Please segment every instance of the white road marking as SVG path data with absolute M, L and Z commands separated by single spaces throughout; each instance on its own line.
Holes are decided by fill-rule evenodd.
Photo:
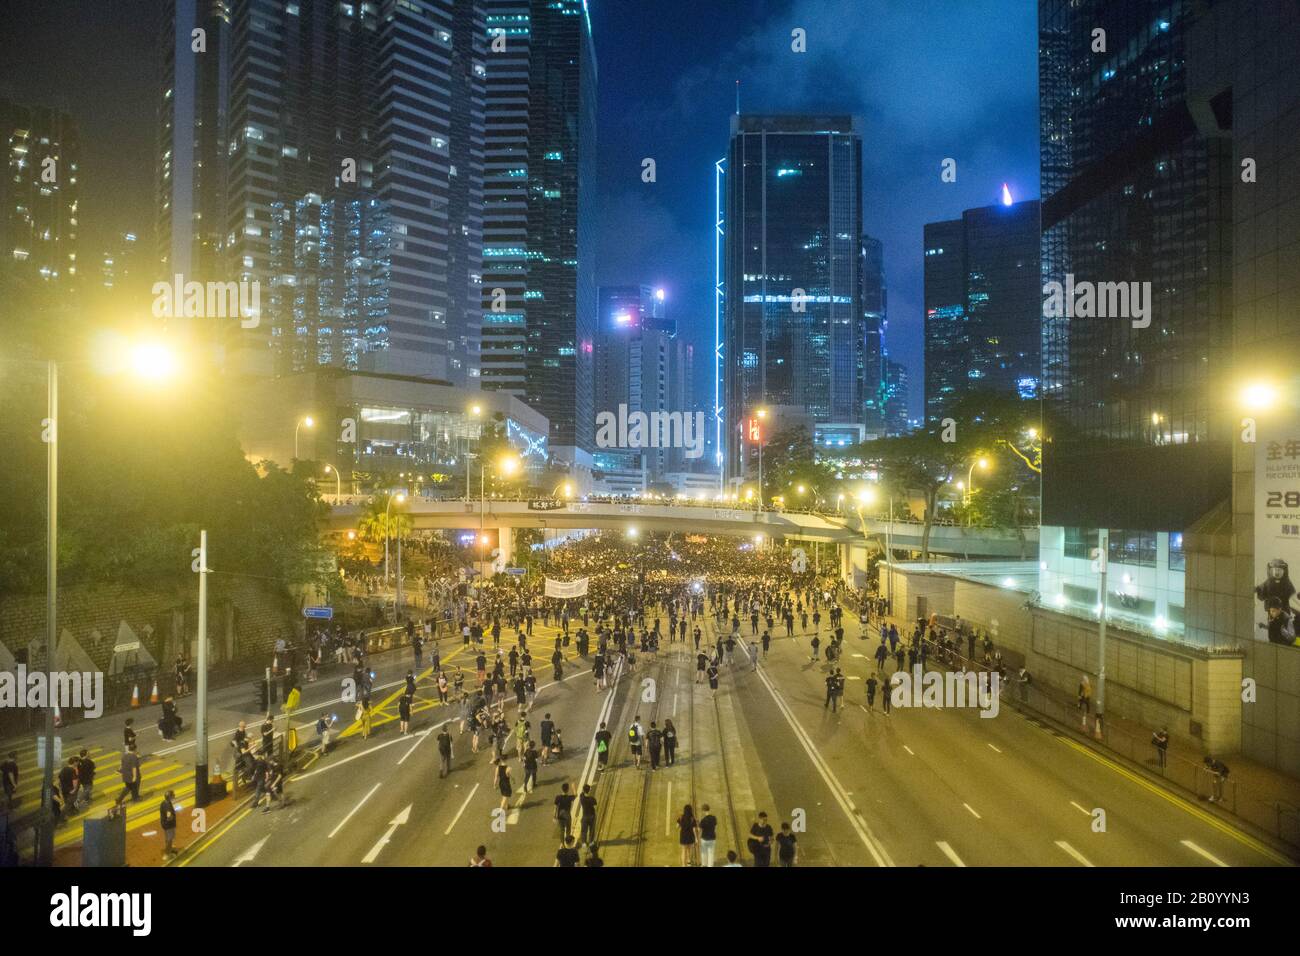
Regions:
M 972 808 L 969 804 L 963 802 L 963 806 L 977 819 L 982 819 L 979 813 Z
M 361 862 L 365 864 L 372 863 L 378 857 L 384 846 L 388 844 L 398 827 L 405 824 L 409 821 L 412 805 L 408 805 L 405 809 L 398 814 L 390 823 L 389 829 L 371 849 Z
M 1000 754 L 1002 751 L 991 743 L 988 743 L 987 746 L 991 749 Z
M 915 756 L 914 752 L 907 745 L 903 745 L 903 749 L 910 755 Z
M 479 783 L 475 783 L 454 818 L 444 832 L 444 835 L 449 835 L 456 824 L 467 807 L 480 785 Z
M 507 815 L 507 825 L 513 825 L 518 823 L 520 816 L 520 808 L 528 796 L 527 791 L 521 788 L 518 799 L 513 807 L 509 811 Z
M 400 766 L 415 750 L 425 738 L 431 734 L 434 728 L 430 728 L 417 734 L 418 739 L 397 763 Z M 444 721 L 444 724 L 450 721 Z
M 270 837 L 267 836 L 242 853 L 231 865 L 233 867 L 238 867 L 244 863 L 253 861 Z
M 1188 839 L 1182 839 L 1181 844 L 1212 863 L 1220 867 L 1228 867 L 1229 865 L 1202 848 L 1192 841 Z
M 858 812 L 851 799 L 844 795 L 844 788 L 840 783 L 765 672 L 760 670 L 757 674 L 768 690 L 818 772 L 864 844 L 879 866 L 893 866 L 893 861 Z
M 965 867 L 966 865 L 955 852 L 947 842 L 941 841 L 937 841 L 936 845 L 953 864 L 958 867 Z
M 1067 842 L 1063 840 L 1057 840 L 1054 844 L 1084 867 L 1094 867 L 1094 864 L 1089 861 L 1078 851 Z
M 359 811 L 361 807 L 380 787 L 382 783 L 377 783 L 341 821 L 329 834 L 327 839 L 332 839 L 355 814 Z
M 1070 800 L 1070 805 L 1077 809 L 1086 816 L 1091 817 L 1091 814 L 1087 809 L 1080 805 L 1076 802 Z

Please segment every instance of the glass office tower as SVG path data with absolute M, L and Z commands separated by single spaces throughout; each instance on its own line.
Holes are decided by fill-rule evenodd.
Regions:
M 733 115 L 731 137 L 725 175 L 726 201 L 723 264 L 724 304 L 724 409 L 726 474 L 735 479 L 747 471 L 742 423 L 757 407 L 799 407 L 815 423 L 861 424 L 863 416 L 864 316 L 860 275 L 862 140 L 856 119 L 850 116 L 785 115 Z

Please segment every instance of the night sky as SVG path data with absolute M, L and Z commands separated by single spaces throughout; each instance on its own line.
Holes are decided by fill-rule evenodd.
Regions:
M 662 284 L 668 291 L 670 312 L 696 342 L 702 388 L 710 381 L 713 320 L 713 163 L 724 154 L 739 79 L 742 112 L 827 112 L 859 114 L 864 128 L 864 229 L 885 242 L 891 354 L 910 368 L 913 415 L 920 414 L 922 351 L 922 227 L 925 222 L 958 216 L 964 208 L 995 203 L 1004 180 L 1018 200 L 1038 197 L 1036 7 L 1030 0 L 590 0 L 598 68 L 599 112 L 598 282 Z M 125 230 L 152 235 L 157 56 L 152 43 L 156 4 L 147 0 L 5 0 L 0 38 L 0 95 L 62 107 L 76 116 L 82 133 L 85 254 L 91 255 L 114 233 Z M 940 162 L 947 156 L 958 160 L 957 183 L 940 183 Z M 791 52 L 791 29 L 807 30 L 807 53 Z M 655 158 L 658 182 L 641 183 L 641 160 Z

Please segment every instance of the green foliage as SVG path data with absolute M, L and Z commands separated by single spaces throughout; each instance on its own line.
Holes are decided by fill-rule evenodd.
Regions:
M 271 465 L 260 470 L 244 458 L 235 436 L 236 423 L 227 383 L 191 367 L 180 380 L 148 386 L 122 375 L 104 375 L 75 355 L 60 370 L 59 477 L 59 584 L 110 582 L 162 590 L 192 586 L 191 551 L 198 546 L 200 528 L 209 531 L 208 563 L 218 587 L 225 573 L 276 579 L 288 587 L 325 581 L 328 576 L 317 536 L 317 522 L 326 510 L 309 482 Z M 0 441 L 8 451 L 6 493 L 0 501 L 0 591 L 34 593 L 45 588 L 46 452 L 40 425 L 46 415 L 43 365 L 6 364 L 0 376 L 0 400 L 7 412 L 0 421 Z

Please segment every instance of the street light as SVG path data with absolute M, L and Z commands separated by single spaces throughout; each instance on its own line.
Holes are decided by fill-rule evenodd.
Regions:
M 627 532 L 627 536 L 631 539 L 635 540 L 638 536 L 638 529 L 634 526 L 628 528 Z
M 58 619 L 57 565 L 58 545 L 57 523 L 59 402 L 58 363 L 51 358 L 45 362 L 47 374 L 47 414 L 42 434 L 47 447 L 47 499 L 46 572 L 47 576 L 45 661 L 52 686 L 57 665 Z M 53 815 L 55 706 L 53 699 L 45 712 L 41 801 L 43 816 L 36 848 L 36 862 L 42 865 L 52 865 L 54 848 Z M 160 383 L 173 377 L 179 365 L 175 355 L 165 344 L 149 342 L 137 344 L 130 349 L 129 366 L 135 379 L 153 383 Z M 206 688 L 205 677 L 200 673 L 199 686 Z M 201 735 L 204 726 L 198 725 L 195 732 Z
M 765 429 L 761 423 L 766 418 L 767 412 L 767 408 L 759 407 L 755 413 L 757 418 L 760 420 L 758 450 L 759 454 L 758 491 L 758 498 L 757 511 L 761 513 L 763 509 L 763 466 L 762 462 L 763 458 L 763 449 L 765 442 Z
M 294 433 L 294 459 L 299 459 L 299 446 L 298 441 L 299 433 L 299 429 L 304 426 L 311 430 L 316 424 L 311 416 L 305 416 L 296 423 Z
M 385 522 L 384 526 L 385 538 L 385 585 L 387 585 L 389 578 L 389 540 L 391 536 L 391 521 L 390 517 L 392 504 L 395 500 L 399 505 L 404 503 L 407 497 L 403 492 L 398 494 L 389 496 L 385 510 Z
M 975 490 L 973 483 L 973 472 L 976 466 L 983 470 L 987 470 L 989 466 L 988 458 L 980 457 L 972 462 L 968 472 L 968 478 L 966 484 L 967 492 L 964 498 L 964 502 L 968 503 L 973 497 Z
M 341 497 L 341 480 L 338 471 L 328 464 L 323 467 L 326 474 L 333 472 L 336 478 L 336 505 L 337 503 L 337 499 Z

